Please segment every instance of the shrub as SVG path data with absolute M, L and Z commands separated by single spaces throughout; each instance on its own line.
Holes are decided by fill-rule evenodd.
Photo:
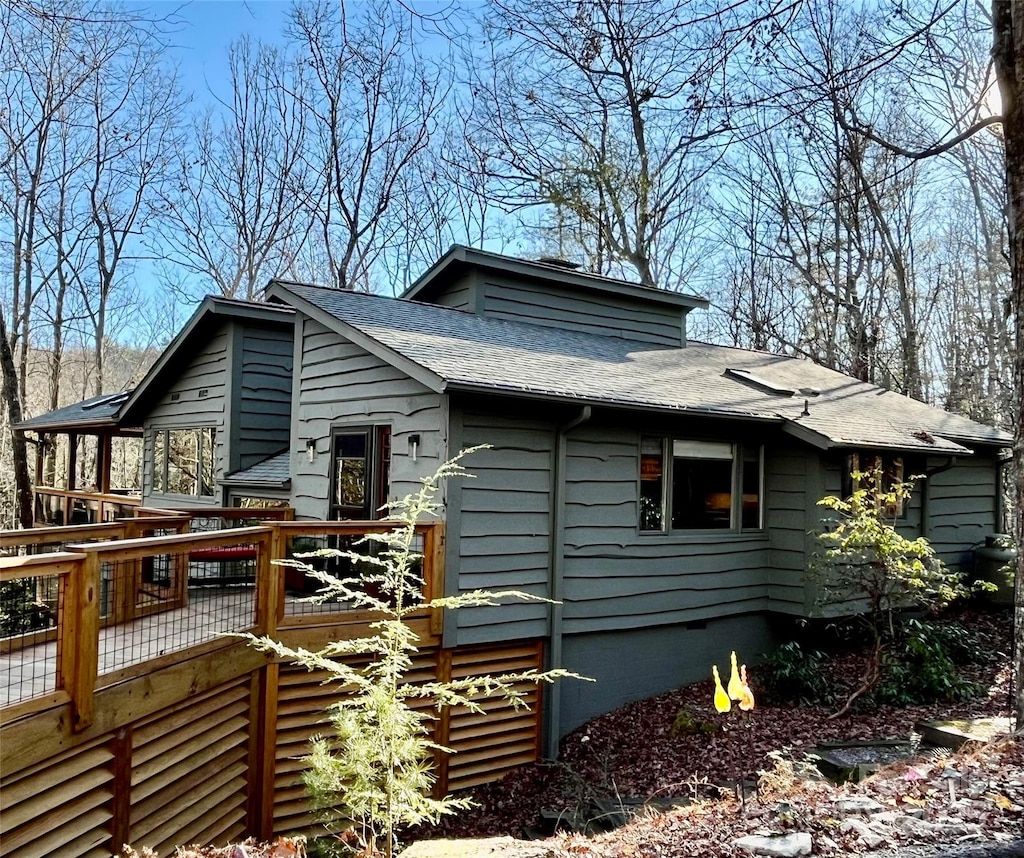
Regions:
M 836 700 L 823 665 L 827 656 L 816 650 L 806 650 L 795 640 L 782 645 L 766 656 L 758 671 L 766 698 L 773 703 L 793 703 L 831 705 Z
M 888 648 L 883 661 L 882 676 L 874 695 L 878 702 L 898 706 L 916 705 L 940 701 L 959 701 L 975 696 L 979 691 L 978 685 L 960 676 L 958 666 L 976 660 L 980 654 L 969 632 L 960 626 L 911 619 L 904 624 L 896 638 Z

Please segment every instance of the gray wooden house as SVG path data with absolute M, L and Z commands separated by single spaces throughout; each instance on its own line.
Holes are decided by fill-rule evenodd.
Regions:
M 903 514 L 903 528 L 928 537 L 948 563 L 966 564 L 973 545 L 1000 528 L 1000 450 L 1010 442 L 1007 434 L 803 361 L 760 352 L 687 341 L 687 315 L 706 301 L 581 272 L 554 262 L 529 262 L 456 246 L 423 275 L 400 300 L 274 280 L 265 306 L 208 299 L 122 409 L 122 419 L 145 428 L 145 504 L 157 506 L 234 503 L 246 498 L 290 502 L 298 518 L 370 518 L 385 500 L 407 494 L 444 459 L 471 445 L 491 444 L 464 462 L 475 477 L 446 486 L 446 588 L 520 588 L 558 601 L 462 611 L 445 618 L 444 646 L 543 639 L 551 662 L 597 679 L 597 684 L 563 682 L 546 697 L 551 740 L 600 712 L 705 676 L 733 648 L 750 660 L 769 646 L 777 616 L 807 616 L 814 608 L 804 572 L 821 516 L 818 498 L 842 492 L 850 469 L 877 460 L 891 471 L 927 475 Z M 190 483 L 173 472 L 172 450 L 186 441 L 209 477 Z

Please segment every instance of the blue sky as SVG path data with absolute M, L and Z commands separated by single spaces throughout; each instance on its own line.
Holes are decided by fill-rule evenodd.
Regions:
M 170 36 L 172 57 L 179 63 L 183 89 L 193 94 L 200 103 L 204 101 L 209 88 L 216 88 L 218 80 L 223 76 L 228 47 L 235 40 L 247 34 L 256 39 L 267 41 L 277 41 L 282 38 L 290 3 L 285 0 L 193 0 L 183 3 L 173 0 L 130 4 L 159 15 L 172 15 L 181 22 Z

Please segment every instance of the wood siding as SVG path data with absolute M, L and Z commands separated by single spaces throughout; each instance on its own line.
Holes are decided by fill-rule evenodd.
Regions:
M 233 390 L 231 471 L 246 468 L 288 447 L 289 442 L 293 363 L 293 330 L 246 325 L 236 337 L 240 344 L 239 365 Z
M 766 533 L 738 534 L 732 531 L 642 535 L 638 530 L 639 433 L 634 429 L 593 422 L 572 430 L 568 440 L 566 470 L 564 612 L 566 634 L 683 623 L 764 609 L 770 563 L 769 542 Z
M 463 412 L 459 429 L 461 448 L 490 443 L 493 449 L 479 450 L 463 462 L 473 478 L 461 481 L 456 564 L 458 589 L 522 590 L 538 596 L 547 596 L 550 571 L 552 470 L 554 459 L 555 424 L 540 420 L 516 419 L 499 413 Z M 455 612 L 458 645 L 544 636 L 547 632 L 548 605 L 541 603 L 512 602 L 499 607 L 466 609 Z M 455 523 L 449 520 L 449 530 L 454 533 Z
M 232 368 L 232 325 L 226 321 L 217 328 L 204 348 L 197 353 L 181 371 L 173 385 L 168 388 L 149 411 L 144 422 L 144 435 L 143 506 L 194 506 L 200 504 L 220 505 L 220 497 L 190 497 L 153 493 L 153 429 L 213 427 L 217 430 L 215 479 L 222 477 L 229 469 L 227 434 L 228 421 L 227 408 Z
M 570 289 L 549 283 L 543 284 L 489 275 L 479 284 L 483 291 L 480 310 L 484 315 L 569 330 L 633 339 L 645 342 L 678 347 L 685 343 L 684 309 L 613 294 Z
M 765 520 L 768 528 L 771 551 L 771 570 L 769 574 L 767 591 L 770 610 L 804 616 L 809 609 L 806 581 L 806 563 L 809 552 L 813 550 L 813 534 L 817 529 L 822 510 L 816 506 L 822 479 L 819 454 L 810 448 L 791 446 L 783 446 L 766 451 L 765 482 L 767 507 Z
M 442 419 L 441 397 L 385 362 L 312 319 L 298 317 L 296 324 L 297 350 L 302 349 L 298 379 L 293 392 L 292 421 L 292 502 L 298 518 L 325 519 L 329 492 L 330 441 L 332 429 L 386 424 L 391 426 L 391 499 L 399 498 L 418 490 L 420 478 L 433 472 L 446 456 L 446 420 Z M 306 439 L 315 439 L 318 456 L 311 464 L 306 453 Z M 409 436 L 414 433 L 421 436 L 415 462 L 411 454 Z
M 267 665 L 241 643 L 233 654 L 211 653 L 190 661 L 198 677 L 225 671 L 227 661 L 239 665 L 238 651 L 248 660 L 232 679 L 203 688 L 201 683 L 174 683 L 156 674 L 135 680 L 134 705 L 145 707 L 150 683 L 159 684 L 161 697 L 174 699 L 149 713 L 116 725 L 129 706 L 107 711 L 105 702 L 98 704 L 98 720 L 114 725 L 67 748 L 47 725 L 54 717 L 45 711 L 24 720 L 39 720 L 39 729 L 25 726 L 40 745 L 33 761 L 3 775 L 0 785 L 0 857 L 5 858 L 108 858 L 126 843 L 171 856 L 176 846 L 194 843 L 213 845 L 286 833 L 312 833 L 313 819 L 300 778 L 311 736 L 329 731 L 324 710 L 338 699 L 338 688 L 320 684 L 322 677 L 292 665 Z M 484 716 L 456 708 L 434 720 L 434 740 L 458 752 L 437 762 L 439 794 L 497 780 L 519 765 L 539 760 L 541 690 L 530 683 L 521 689 L 529 709 L 513 709 L 499 700 L 483 699 Z M 543 669 L 543 644 L 536 640 L 456 650 L 441 649 L 437 639 L 427 637 L 415 659 L 411 682 Z M 319 645 L 336 630 L 320 628 L 291 633 L 294 645 Z M 116 692 L 110 700 L 125 702 Z
M 959 566 L 964 572 L 973 572 L 973 556 L 971 550 L 987 536 L 1002 530 L 1002 524 L 998 519 L 997 497 L 1000 491 L 998 463 L 994 458 L 979 456 L 960 460 L 950 469 L 935 474 L 929 479 L 928 516 L 926 535 L 939 555 L 947 564 Z M 942 467 L 948 460 L 929 459 L 928 468 Z

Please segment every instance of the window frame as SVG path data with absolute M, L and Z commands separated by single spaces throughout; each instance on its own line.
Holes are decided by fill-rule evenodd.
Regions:
M 858 490 L 871 487 L 869 480 L 856 480 L 852 477 L 855 472 L 869 476 L 876 470 L 880 470 L 883 477 L 881 491 L 888 492 L 895 483 L 907 483 L 909 474 L 918 472 L 908 468 L 908 457 L 904 452 L 860 449 L 850 451 L 843 457 L 841 495 L 845 500 Z M 889 518 L 903 521 L 907 519 L 912 498 L 898 500 L 894 507 L 887 507 L 884 511 L 884 515 Z
M 210 424 L 173 427 L 152 428 L 153 469 L 151 494 L 181 498 L 190 498 L 198 500 L 217 499 L 217 446 L 218 426 Z M 191 433 L 195 435 L 194 490 L 189 493 L 170 491 L 171 433 Z M 209 465 L 209 485 L 204 479 L 204 465 Z M 206 455 L 210 456 L 208 462 L 203 460 Z M 209 491 L 204 493 L 204 487 L 208 487 Z
M 640 536 L 670 536 L 761 533 L 765 530 L 766 504 L 765 487 L 766 449 L 763 443 L 701 438 L 688 436 L 641 434 L 638 446 L 638 477 L 637 484 L 638 498 L 637 531 Z M 676 459 L 676 443 L 697 445 L 730 445 L 731 459 L 712 456 L 706 458 L 731 462 L 729 524 L 722 527 L 673 527 Z M 661 467 L 661 490 L 660 507 L 661 525 L 658 529 L 644 527 L 644 456 L 651 457 L 651 442 L 656 440 L 660 443 Z M 743 526 L 743 496 L 744 474 L 747 467 L 756 460 L 757 466 L 757 525 Z M 694 455 L 694 459 L 705 458 Z M 754 455 L 747 459 L 752 450 Z
M 391 448 L 392 428 L 390 424 L 336 426 L 331 428 L 328 458 L 328 478 L 327 521 L 347 520 L 378 520 L 384 516 L 380 508 L 387 502 L 390 492 Z M 365 440 L 364 473 L 362 478 L 364 502 L 361 507 L 336 502 L 338 472 L 335 464 L 339 458 L 336 452 L 339 439 L 348 436 L 362 436 Z M 366 514 L 359 517 L 342 514 L 346 512 L 358 512 Z

